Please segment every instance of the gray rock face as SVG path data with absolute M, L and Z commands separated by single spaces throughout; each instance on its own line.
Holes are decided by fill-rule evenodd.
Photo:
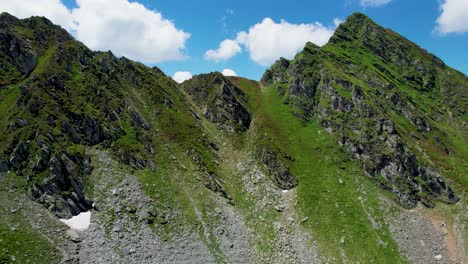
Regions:
M 10 34 L 6 33 L 0 33 L 0 42 L 4 43 L 3 47 L 4 51 L 8 56 L 10 64 L 11 63 L 24 75 L 29 75 L 35 67 L 37 63 L 37 55 L 33 48 L 26 42 L 21 40 Z
M 15 149 L 11 155 L 10 160 L 10 164 L 14 169 L 18 169 L 21 168 L 22 164 L 21 163 L 27 160 L 29 154 L 28 153 L 28 144 L 25 142 L 18 144 Z
M 41 138 L 40 137 L 37 141 L 38 145 L 39 145 L 40 149 L 34 158 L 33 164 L 32 168 L 34 172 L 39 173 L 43 172 L 47 167 L 48 162 L 51 154 L 50 145 L 48 142 Z
M 132 107 L 130 107 L 129 106 L 128 111 L 132 120 L 136 126 L 137 127 L 141 129 L 149 130 L 150 127 L 148 123 L 141 115 L 137 110 Z
M 365 134 L 368 137 L 361 141 L 353 140 L 332 123 L 325 122 L 323 125 L 341 136 L 339 144 L 349 151 L 353 157 L 363 162 L 366 173 L 382 187 L 397 193 L 400 198 L 401 203 L 406 207 L 414 207 L 419 200 L 429 207 L 433 205 L 431 201 L 421 197 L 418 190 L 428 193 L 434 197 L 447 202 L 456 202 L 458 198 L 451 188 L 445 184 L 438 172 L 432 168 L 421 166 L 416 156 L 409 151 L 405 146 L 398 132 L 391 121 L 387 119 L 378 119 L 375 121 L 370 121 L 377 126 L 374 134 L 370 131 Z M 356 134 L 364 134 L 357 126 L 352 127 Z M 422 185 L 415 179 L 419 177 L 426 183 Z M 342 129 L 347 129 L 345 125 Z
M 92 202 L 87 199 L 83 190 L 83 179 L 85 168 L 85 163 L 89 163 L 89 161 L 83 161 L 89 159 L 89 157 L 70 156 L 66 154 L 60 154 L 52 157 L 49 162 L 49 176 L 45 179 L 41 185 L 36 184 L 32 191 L 33 198 L 46 206 L 60 218 L 69 218 L 82 212 L 88 211 L 92 206 Z M 65 195 L 64 193 L 69 193 Z
M 359 87 L 353 87 L 353 96 L 351 101 L 345 99 L 337 93 L 329 82 L 323 81 L 324 85 L 320 86 L 321 90 L 332 97 L 331 112 L 324 109 L 319 110 L 323 126 L 341 137 L 338 143 L 348 150 L 353 157 L 363 162 L 366 173 L 382 187 L 397 193 L 403 206 L 408 207 L 414 207 L 419 200 L 427 206 L 433 206 L 431 200 L 422 197 L 420 193 L 428 193 L 434 198 L 451 203 L 455 202 L 459 199 L 452 189 L 442 180 L 440 173 L 431 167 L 421 166 L 418 159 L 406 146 L 392 120 L 379 117 L 383 109 L 375 108 L 363 103 L 365 99 Z M 333 111 L 345 114 L 347 122 L 342 124 L 337 124 L 332 122 Z M 359 135 L 362 138 L 353 138 L 352 134 Z M 425 184 L 420 183 L 416 178 L 421 178 Z M 376 127 L 370 131 L 368 127 Z M 334 103 L 338 101 L 347 103 Z M 350 135 L 347 131 L 353 131 Z
M 280 83 L 287 82 L 287 77 L 285 74 L 285 72 L 289 66 L 290 62 L 286 59 L 281 57 L 271 68 L 266 70 L 261 79 L 261 84 L 265 86 L 268 86 L 274 83 Z
M 72 141 L 76 144 L 85 143 L 91 145 L 95 145 L 100 143 L 106 140 L 112 140 L 115 136 L 102 125 L 96 119 L 89 116 L 72 116 L 72 119 L 69 121 L 63 121 L 62 125 L 64 133 L 68 135 Z
M 7 172 L 9 168 L 9 162 L 4 160 L 0 160 L 0 172 Z

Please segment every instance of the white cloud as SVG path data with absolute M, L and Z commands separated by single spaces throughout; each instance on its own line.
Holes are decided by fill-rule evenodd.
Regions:
M 337 27 L 342 23 L 344 22 L 340 19 L 339 18 L 335 18 L 333 21 L 333 22 L 335 26 L 336 27 Z
M 299 50 L 303 48 L 306 42 L 310 41 L 320 46 L 326 44 L 333 33 L 335 29 L 326 27 L 317 22 L 312 24 L 291 24 L 283 20 L 279 23 L 275 23 L 271 18 L 266 18 L 260 23 L 256 24 L 250 28 L 248 32 L 239 32 L 236 39 L 238 43 L 243 44 L 249 52 L 252 60 L 264 66 L 271 64 L 280 57 L 284 57 L 291 60 Z
M 374 7 L 381 6 L 387 4 L 393 0 L 360 0 L 360 4 L 365 7 L 372 6 L 370 7 Z
M 226 60 L 232 57 L 238 53 L 241 52 L 241 48 L 238 43 L 234 40 L 231 40 L 227 39 L 223 41 L 220 44 L 219 48 L 216 50 L 208 50 L 205 54 L 205 59 L 208 60 L 213 60 L 217 62 L 221 60 Z
M 440 7 L 442 11 L 441 15 L 437 18 L 437 22 L 436 31 L 437 31 L 443 34 L 454 33 L 461 33 L 468 32 L 468 0 L 445 0 Z
M 70 29 L 73 23 L 73 20 L 71 16 L 71 11 L 59 0 L 0 0 L 0 12 L 7 12 L 19 18 L 27 18 L 33 16 L 44 16 L 50 19 L 53 23 L 58 24 L 68 30 Z
M 238 76 L 236 72 L 234 70 L 230 69 L 224 69 L 222 72 L 223 75 L 226 76 Z
M 111 50 L 117 55 L 147 63 L 153 63 L 172 60 L 180 60 L 185 58 L 184 54 L 185 44 L 190 35 L 176 27 L 172 21 L 166 19 L 159 13 L 148 9 L 140 3 L 123 0 L 76 0 L 77 8 L 70 10 L 59 0 L 0 0 L 0 11 L 5 11 L 22 18 L 36 15 L 45 16 L 55 23 L 60 25 L 74 34 L 76 38 L 94 50 Z
M 185 47 L 185 43 L 190 35 L 183 31 L 176 28 L 173 22 L 163 18 L 161 14 L 146 8 L 141 4 L 124 0 L 77 0 L 78 7 L 71 12 L 76 23 L 73 28 L 76 32 L 77 38 L 93 49 L 98 50 L 111 50 L 115 53 L 133 59 L 143 62 L 157 62 L 171 60 L 179 60 L 185 57 L 182 52 Z
M 172 79 L 176 81 L 177 83 L 181 83 L 192 78 L 193 77 L 192 73 L 184 71 L 178 71 L 177 73 L 176 71 L 172 77 Z

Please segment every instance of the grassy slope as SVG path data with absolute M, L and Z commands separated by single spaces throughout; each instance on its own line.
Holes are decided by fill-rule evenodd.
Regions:
M 265 199 L 267 190 L 260 187 L 255 194 L 245 190 L 242 178 L 246 172 L 238 172 L 237 167 L 239 163 L 249 169 L 253 169 L 249 159 L 251 150 L 250 145 L 252 133 L 247 132 L 231 135 L 227 135 L 219 131 L 211 124 L 206 121 L 205 126 L 210 136 L 220 142 L 222 146 L 220 150 L 223 160 L 221 167 L 223 179 L 227 190 L 231 195 L 236 205 L 237 212 L 241 213 L 253 237 L 252 242 L 261 255 L 267 257 L 273 256 L 276 249 L 274 244 L 278 236 L 277 231 L 274 227 L 273 223 L 279 220 L 280 215 L 271 208 L 262 208 L 258 206 L 259 200 Z M 229 77 L 230 80 L 246 94 L 250 111 L 254 115 L 261 107 L 263 102 L 262 95 L 257 82 L 239 77 Z
M 266 90 L 265 97 L 265 111 L 270 117 L 286 138 L 291 152 L 296 161 L 292 165 L 292 172 L 298 176 L 300 181 L 298 193 L 304 215 L 312 219 L 309 223 L 312 229 L 325 250 L 333 256 L 338 256 L 340 239 L 344 238 L 349 243 L 344 243 L 343 247 L 350 261 L 371 261 L 395 263 L 401 261 L 396 251 L 396 247 L 387 230 L 374 231 L 365 211 L 373 207 L 375 214 L 373 218 L 378 221 L 383 221 L 377 198 L 380 192 L 375 186 L 362 175 L 361 169 L 347 159 L 347 155 L 337 150 L 335 141 L 316 125 L 313 121 L 305 127 L 300 121 L 294 119 L 286 106 L 281 104 L 281 99 L 272 88 Z M 379 239 L 390 243 L 385 247 L 379 245 Z M 363 204 L 357 199 L 361 196 L 368 201 Z M 367 198 L 359 189 L 367 190 Z M 344 181 L 343 185 L 339 183 L 339 179 Z
M 356 65 L 359 70 L 375 73 L 381 78 L 397 87 L 396 91 L 406 102 L 410 102 L 417 108 L 413 110 L 417 115 L 425 118 L 432 130 L 423 134 L 403 116 L 395 114 L 390 108 L 385 109 L 387 117 L 393 120 L 405 143 L 422 161 L 436 166 L 444 177 L 460 196 L 465 196 L 468 188 L 468 165 L 467 161 L 468 151 L 466 147 L 468 140 L 468 135 L 463 123 L 467 121 L 467 115 L 452 114 L 451 111 L 461 111 L 458 109 L 466 109 L 467 84 L 466 77 L 461 73 L 448 67 L 436 68 L 437 73 L 436 86 L 430 90 L 424 90 L 417 84 L 407 81 L 403 75 L 408 74 L 408 69 L 400 67 L 391 63 L 385 63 L 377 56 L 362 46 L 360 37 L 351 42 L 338 45 L 329 43 L 322 48 L 325 53 L 334 54 L 329 59 L 328 69 L 339 76 L 350 69 L 344 69 L 342 65 Z M 385 29 L 387 38 L 396 43 L 404 43 L 408 48 L 408 57 L 426 63 L 425 67 L 432 67 L 427 65 L 434 59 L 427 51 L 410 42 L 391 30 Z M 365 92 L 371 94 L 375 92 L 367 83 L 349 75 L 345 77 L 352 83 L 355 83 L 363 87 Z M 434 137 L 438 137 L 444 140 L 452 153 L 448 154 L 438 147 Z M 387 105 L 386 98 L 379 98 L 374 96 L 373 99 L 380 100 L 380 104 Z M 452 101 L 458 102 L 453 110 L 450 106 Z M 370 105 L 376 102 L 369 102 Z
M 290 165 L 293 174 L 299 176 L 298 197 L 300 214 L 309 219 L 304 224 L 319 242 L 322 250 L 332 259 L 339 262 L 343 261 L 338 256 L 342 255 L 342 249 L 350 262 L 403 263 L 407 261 L 398 254 L 396 244 L 391 237 L 384 222 L 388 207 L 383 213 L 379 200 L 380 195 L 391 195 L 382 191 L 363 175 L 361 168 L 348 159 L 348 155 L 337 148 L 334 139 L 317 125 L 315 119 L 306 125 L 291 114 L 291 109 L 286 105 L 273 87 L 263 89 L 261 95 L 262 101 L 254 118 L 259 125 L 258 131 L 267 133 L 276 145 L 287 151 L 295 160 Z M 251 100 L 258 100 L 258 94 L 252 93 L 252 85 L 245 80 L 237 83 L 249 96 Z M 372 226 L 371 219 L 383 227 L 375 230 Z M 340 185 L 340 179 L 345 183 Z
M 18 202 L 23 199 L 18 192 L 11 192 L 10 189 L 14 186 L 21 189 L 25 187 L 25 179 L 11 173 L 5 176 L 4 178 L 0 177 L 0 212 L 2 212 L 0 215 L 0 263 L 9 263 L 14 262 L 12 257 L 14 257 L 17 263 L 57 263 L 60 258 L 59 253 L 56 248 L 52 245 L 50 241 L 45 239 L 44 234 L 40 234 L 32 225 L 28 218 L 29 211 Z

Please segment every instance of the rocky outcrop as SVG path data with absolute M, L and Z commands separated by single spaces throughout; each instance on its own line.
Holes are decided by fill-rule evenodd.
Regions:
M 26 75 L 30 74 L 35 67 L 37 62 L 37 55 L 33 48 L 30 45 L 30 44 L 18 38 L 11 34 L 0 32 L 0 42 L 2 42 L 3 50 L 4 54 L 6 54 L 8 58 L 8 62 L 14 65 L 18 70 L 21 74 Z
M 45 136 L 39 135 L 36 139 L 18 143 L 10 155 L 10 160 L 2 162 L 2 172 L 10 169 L 16 171 L 28 180 L 32 186 L 30 190 L 32 198 L 43 204 L 58 216 L 62 218 L 68 218 L 90 209 L 92 204 L 85 196 L 83 184 L 83 178 L 91 173 L 90 157 L 84 153 L 75 152 L 71 154 L 64 151 L 53 153 L 57 150 L 51 148 L 55 145 Z
M 298 185 L 298 180 L 295 176 L 291 174 L 288 167 L 284 162 L 280 156 L 273 150 L 269 147 L 265 146 L 259 149 L 257 156 L 260 162 L 264 164 L 269 174 L 273 176 L 276 184 L 280 189 L 285 190 L 290 190 Z M 291 159 L 288 155 L 284 154 L 284 158 Z
M 249 128 L 251 120 L 251 115 L 248 109 L 246 96 L 243 92 L 220 73 L 215 73 L 205 74 L 196 76 L 182 84 L 182 88 L 192 97 L 194 102 L 201 111 L 204 116 L 210 121 L 217 124 L 220 128 L 230 132 L 235 132 L 244 131 Z
M 22 163 L 27 160 L 29 155 L 28 150 L 28 143 L 24 142 L 17 145 L 10 157 L 9 163 L 12 168 L 15 169 L 19 169 L 22 167 Z
M 266 70 L 261 79 L 260 83 L 265 86 L 268 86 L 274 83 L 280 83 L 287 82 L 288 80 L 286 73 L 286 71 L 289 66 L 290 62 L 286 59 L 282 57 L 277 61 L 275 62 L 273 66 Z
M 52 42 L 65 42 L 73 38 L 64 30 L 58 26 L 53 25 L 49 20 L 39 17 L 34 17 L 27 20 L 20 20 L 7 13 L 2 13 L 0 16 L 0 47 L 2 55 L 0 58 L 0 68 L 12 75 L 13 80 L 16 74 L 15 70 L 19 72 L 22 76 L 27 76 L 35 69 L 39 56 L 44 52 L 46 47 Z M 29 28 L 26 31 L 14 30 L 16 26 L 21 26 Z M 27 33 L 32 33 L 33 39 L 31 40 L 26 37 Z M 14 71 L 11 66 L 15 67 Z
M 318 55 L 319 47 L 309 41 L 304 48 L 301 60 L 297 60 L 290 62 L 283 58 L 277 61 L 262 77 L 261 83 L 266 86 L 274 84 L 280 95 L 285 97 L 284 102 L 293 106 L 293 114 L 297 117 L 306 121 L 313 115 L 313 110 L 317 103 L 316 95 L 320 77 L 319 65 L 320 59 Z
M 148 130 L 149 126 L 134 107 L 127 112 L 123 109 L 124 101 L 111 100 L 120 96 L 116 78 L 109 80 L 111 74 L 132 63 L 99 53 L 94 53 L 76 41 L 65 31 L 44 18 L 36 17 L 20 20 L 3 12 L 0 16 L 0 71 L 2 76 L 0 85 L 14 86 L 22 79 L 15 105 L 7 113 L 2 113 L 8 125 L 0 137 L 1 141 L 7 143 L 0 146 L 0 171 L 11 170 L 26 178 L 32 198 L 43 204 L 60 217 L 68 218 L 92 207 L 84 192 L 84 178 L 91 173 L 90 158 L 84 151 L 86 145 L 91 146 L 103 143 L 108 147 L 125 133 L 122 128 L 122 122 L 132 123 L 138 129 Z M 136 155 L 127 155 L 123 157 L 129 165 L 139 169 L 146 167 L 145 161 L 138 160 Z M 89 71 L 87 79 L 79 81 L 82 71 Z M 127 70 L 128 75 L 139 70 L 134 67 Z M 48 62 L 44 65 L 38 64 L 39 59 Z M 92 62 L 100 55 L 99 64 Z M 41 67 L 35 74 L 31 74 L 37 67 Z M 3 78 L 5 72 L 12 78 Z M 110 93 L 101 87 L 109 87 Z
M 60 218 L 69 218 L 74 215 L 87 211 L 92 208 L 92 202 L 85 196 L 83 185 L 83 178 L 91 172 L 89 156 L 85 155 L 81 156 L 62 153 L 52 157 L 49 162 L 49 175 L 45 178 L 41 184 L 35 184 L 32 190 L 32 197 L 43 204 Z

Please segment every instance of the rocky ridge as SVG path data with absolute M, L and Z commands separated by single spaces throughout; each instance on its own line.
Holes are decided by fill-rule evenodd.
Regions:
M 367 175 L 382 187 L 398 194 L 401 204 L 407 208 L 416 206 L 419 201 L 428 206 L 433 206 L 436 199 L 449 203 L 455 203 L 460 199 L 443 179 L 439 171 L 416 155 L 409 143 L 404 140 L 402 134 L 410 132 L 399 124 L 401 115 L 407 119 L 416 130 L 410 134 L 418 139 L 417 133 L 425 138 L 434 137 L 440 150 L 450 154 L 450 146 L 437 135 L 442 131 L 433 123 L 444 118 L 442 112 L 432 117 L 417 108 L 407 89 L 430 92 L 433 97 L 452 102 L 457 111 L 464 103 L 453 103 L 457 100 L 450 95 L 452 91 L 438 90 L 440 86 L 447 87 L 446 81 L 436 72 L 450 71 L 439 59 L 416 46 L 397 34 L 379 26 L 362 14 L 354 14 L 341 24 L 328 44 L 321 49 L 310 42 L 292 62 L 281 58 L 262 77 L 263 86 L 274 85 L 287 103 L 294 106 L 294 114 L 306 121 L 318 116 L 321 126 L 335 136 L 338 144 L 348 151 L 351 156 L 361 162 Z M 452 72 L 460 78 L 458 87 L 466 87 L 466 78 L 457 72 Z M 370 60 L 370 66 L 358 64 L 358 60 Z M 467 89 L 463 89 L 462 96 L 466 96 Z
M 203 115 L 210 121 L 215 123 L 221 128 L 229 132 L 244 131 L 248 129 L 251 121 L 251 116 L 247 104 L 247 97 L 239 88 L 234 85 L 225 77 L 220 72 L 205 74 L 195 76 L 181 84 L 181 87 L 190 95 L 194 102 L 195 106 L 200 108 Z

